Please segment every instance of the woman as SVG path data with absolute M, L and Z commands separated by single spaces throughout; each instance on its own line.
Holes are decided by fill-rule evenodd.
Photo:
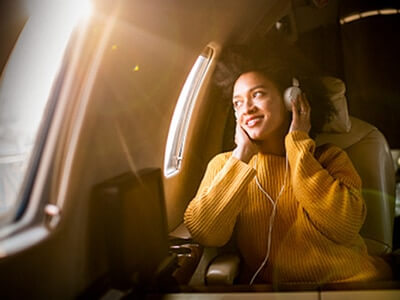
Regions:
M 291 112 L 286 109 L 283 99 L 284 87 L 290 85 L 293 75 L 292 66 L 287 58 L 268 60 L 265 46 L 253 47 L 229 51 L 221 68 L 224 80 L 230 77 L 233 84 L 232 101 L 236 116 L 235 149 L 231 152 L 219 154 L 210 162 L 197 194 L 185 211 L 185 223 L 195 239 L 205 246 L 223 246 L 233 236 L 244 261 L 243 278 L 252 282 L 343 282 L 387 279 L 391 277 L 390 269 L 383 260 L 368 255 L 366 246 L 359 233 L 367 211 L 361 194 L 361 180 L 344 151 L 332 145 L 316 146 L 309 133 L 312 128 L 317 133 L 331 114 L 330 104 L 321 97 L 314 95 L 309 85 L 300 83 L 304 93 L 291 102 Z M 312 112 L 308 98 L 316 111 L 317 117 L 312 118 Z M 226 70 L 232 73 L 226 77 Z

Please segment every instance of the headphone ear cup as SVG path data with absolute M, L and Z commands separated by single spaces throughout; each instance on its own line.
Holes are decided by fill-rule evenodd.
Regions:
M 285 105 L 288 111 L 292 111 L 292 99 L 296 99 L 300 94 L 301 96 L 301 90 L 300 88 L 296 86 L 292 86 L 292 87 L 287 88 L 284 93 L 284 99 Z

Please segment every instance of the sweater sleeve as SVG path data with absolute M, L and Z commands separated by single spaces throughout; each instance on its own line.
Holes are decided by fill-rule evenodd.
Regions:
M 361 180 L 346 153 L 338 147 L 331 145 L 325 145 L 316 149 L 315 143 L 305 132 L 295 131 L 287 135 L 285 141 L 289 162 L 291 169 L 291 178 L 295 196 L 299 203 L 303 208 L 305 214 L 314 227 L 327 237 L 335 242 L 345 244 L 353 240 L 358 233 L 364 221 L 366 213 L 365 203 L 362 198 L 361 191 Z
M 246 203 L 247 199 L 243 196 L 247 190 L 247 186 L 253 178 L 255 174 L 255 170 L 247 164 L 227 154 L 219 154 L 209 164 L 196 196 L 190 203 L 185 212 L 184 219 L 185 224 L 191 233 L 194 239 L 206 246 L 221 246 L 227 243 L 231 237 L 238 214 Z

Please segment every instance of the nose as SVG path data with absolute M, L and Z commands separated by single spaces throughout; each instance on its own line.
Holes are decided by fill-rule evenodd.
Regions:
M 244 98 L 242 103 L 243 104 L 236 108 L 235 109 L 235 116 L 237 120 L 240 116 L 253 113 L 256 111 L 256 107 L 254 101 L 250 98 Z
M 253 101 L 249 96 L 249 99 L 248 97 L 244 103 L 243 112 L 243 113 L 250 114 L 248 113 L 253 113 L 255 110 L 255 106 Z

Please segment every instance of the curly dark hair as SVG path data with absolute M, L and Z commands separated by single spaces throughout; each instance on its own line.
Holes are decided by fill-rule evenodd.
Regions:
M 329 121 L 336 112 L 330 100 L 326 95 L 323 85 L 319 79 L 321 72 L 295 48 L 277 37 L 273 36 L 265 39 L 251 42 L 244 45 L 232 45 L 224 49 L 219 58 L 214 76 L 214 84 L 219 88 L 224 99 L 231 99 L 234 85 L 240 75 L 249 72 L 259 72 L 275 83 L 282 95 L 286 88 L 292 85 L 293 78 L 297 78 L 300 83 L 300 87 L 306 95 L 312 109 L 311 116 L 311 127 L 310 136 L 313 137 L 318 133 L 322 131 L 322 127 Z

